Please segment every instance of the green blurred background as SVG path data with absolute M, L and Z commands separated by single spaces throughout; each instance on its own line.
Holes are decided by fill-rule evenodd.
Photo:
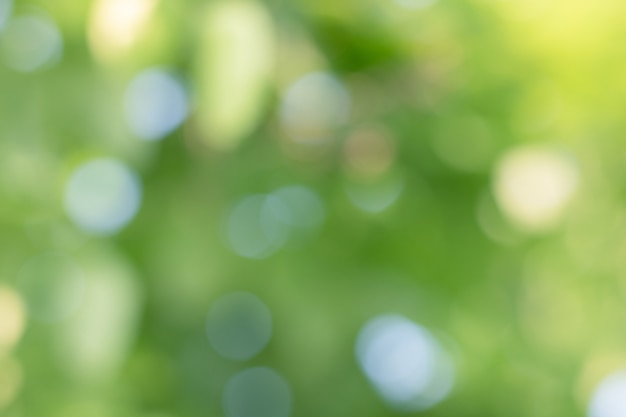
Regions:
M 441 416 L 626 417 L 626 144 L 626 55 L 622 41 L 626 26 L 626 6 L 618 0 L 88 0 L 0 0 L 0 415 L 10 417 L 371 417 L 410 415 Z

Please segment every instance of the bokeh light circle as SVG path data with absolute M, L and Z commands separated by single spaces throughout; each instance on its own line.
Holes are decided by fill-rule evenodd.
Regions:
M 299 79 L 288 89 L 283 99 L 280 116 L 282 125 L 289 137 L 297 142 L 312 144 L 323 142 L 331 138 L 335 129 L 347 122 L 350 114 L 351 102 L 350 94 L 339 80 L 330 74 L 322 72 L 317 72 L 306 75 Z
M 610 375 L 600 382 L 593 395 L 589 405 L 588 417 L 626 417 L 626 370 L 621 370 Z
M 149 141 L 162 139 L 183 123 L 188 113 L 188 98 L 184 87 L 176 77 L 166 71 L 152 68 L 144 71 L 135 76 L 128 87 L 125 97 L 125 112 L 127 121 L 132 131 L 138 138 Z
M 262 367 L 258 367 L 245 370 L 233 376 L 227 384 L 224 392 L 223 403 L 225 413 L 227 417 L 289 417 L 291 413 L 292 401 L 290 388 L 284 378 L 270 368 Z
M 291 185 L 280 188 L 270 195 L 270 199 L 277 199 L 277 205 L 287 210 L 277 212 L 283 216 L 280 218 L 283 222 L 296 229 L 315 229 L 321 226 L 325 218 L 325 210 L 324 203 L 316 192 L 309 188 L 301 185 Z
M 499 206 L 507 216 L 511 220 L 522 229 L 532 232 L 543 232 L 553 227 L 560 221 L 578 186 L 578 169 L 573 159 L 566 153 L 548 147 L 532 146 L 513 149 L 502 158 L 495 173 L 494 194 Z
M 90 161 L 79 167 L 72 175 L 67 185 L 65 195 L 65 207 L 69 216 L 81 229 L 94 234 L 109 234 L 117 232 L 129 223 L 139 210 L 141 201 L 141 185 L 137 175 L 121 162 L 111 159 L 103 158 Z
M 455 376 L 454 366 L 451 359 L 436 338 L 425 328 L 402 316 L 396 315 L 383 315 L 375 318 L 366 324 L 360 332 L 356 346 L 356 356 L 364 373 L 382 397 L 394 408 L 414 411 L 427 409 L 435 405 L 447 397 L 453 388 Z
M 383 212 L 392 206 L 400 197 L 404 189 L 404 181 L 403 177 L 393 172 L 389 174 L 371 181 L 357 181 L 347 180 L 344 185 L 347 196 L 354 206 L 366 212 L 374 214 Z
M 393 164 L 395 159 L 395 144 L 391 136 L 384 128 L 377 126 L 358 129 L 351 133 L 344 145 L 344 157 L 346 170 L 354 177 L 368 179 L 378 177 L 386 173 Z
M 88 35 L 91 52 L 101 61 L 113 61 L 125 56 L 143 34 L 151 19 L 157 4 L 157 0 L 97 0 L 92 3 L 88 27 Z
M 212 347 L 223 357 L 236 360 L 247 360 L 259 353 L 269 342 L 272 332 L 272 324 L 271 313 L 265 304 L 253 294 L 245 292 L 237 292 L 222 297 L 215 301 L 209 313 L 207 323 L 207 334 Z
M 13 18 L 8 22 L 0 39 L 1 51 L 6 65 L 19 72 L 32 72 L 54 62 L 61 56 L 63 47 L 63 39 L 57 26 L 49 17 L 39 14 L 31 14 Z
M 232 210 L 227 220 L 226 227 L 226 234 L 228 242 L 233 251 L 243 257 L 255 259 L 263 259 L 273 254 L 287 244 L 300 245 L 311 238 L 324 222 L 326 213 L 323 201 L 315 191 L 303 185 L 289 185 L 278 189 L 268 194 L 254 194 L 243 199 Z
M 247 197 L 238 203 L 232 211 L 227 222 L 227 235 L 230 245 L 234 252 L 243 257 L 255 259 L 260 259 L 268 257 L 283 246 L 289 235 L 289 226 L 280 220 L 289 209 L 278 199 L 268 199 L 267 195 L 256 194 Z

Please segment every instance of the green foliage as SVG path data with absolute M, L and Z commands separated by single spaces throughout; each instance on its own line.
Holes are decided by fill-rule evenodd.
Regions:
M 216 23 L 215 2 L 127 0 L 138 7 L 131 19 L 102 17 L 108 1 L 17 2 L 0 35 L 0 289 L 23 300 L 26 319 L 19 340 L 11 341 L 5 329 L 22 311 L 0 297 L 0 412 L 10 417 L 191 417 L 228 415 L 222 397 L 231 376 L 251 367 L 271 367 L 290 384 L 294 416 L 395 416 L 404 413 L 386 403 L 360 368 L 354 349 L 360 331 L 369 320 L 383 314 L 400 314 L 429 330 L 451 357 L 456 369 L 454 388 L 441 403 L 409 415 L 474 417 L 551 417 L 585 415 L 596 386 L 604 377 L 626 366 L 624 169 L 623 118 L 626 62 L 618 47 L 626 9 L 616 2 L 441 0 L 427 7 L 403 7 L 401 2 L 345 1 L 252 2 Z M 103 235 L 81 228 L 68 212 L 66 190 L 77 169 L 100 157 L 121 161 L 141 180 L 141 208 L 130 221 Z M 207 339 L 206 320 L 214 301 L 236 290 L 254 293 L 272 314 L 272 338 L 256 357 L 241 362 L 221 357 Z M 154 141 L 141 140 L 129 125 L 127 88 L 148 67 L 174 74 L 190 100 L 187 120 Z M 61 254 L 83 271 L 87 290 L 62 295 L 86 300 L 73 316 L 50 324 L 33 317 L 33 301 L 21 286 L 25 265 L 48 253 Z M 64 44 L 54 57 L 24 72 L 42 42 L 11 26 L 23 16 L 43 16 L 57 26 Z M 254 227 L 230 228 L 232 214 L 250 195 L 263 195 L 260 209 L 248 216 Z M 302 186 L 314 195 L 304 205 L 284 200 L 286 186 Z M 261 248 L 248 258 L 238 249 L 242 238 Z M 51 292 L 34 277 L 32 292 L 44 298 Z M 349 99 L 349 112 L 341 104 L 345 93 Z M 322 208 L 311 216 L 318 197 Z M 323 218 L 319 225 L 306 216 Z

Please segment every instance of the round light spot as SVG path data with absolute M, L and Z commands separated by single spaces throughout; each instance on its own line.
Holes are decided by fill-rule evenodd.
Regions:
M 351 134 L 345 144 L 344 149 L 345 166 L 348 172 L 354 176 L 360 178 L 375 178 L 384 174 L 393 164 L 395 157 L 395 145 L 388 133 L 384 129 L 377 127 L 358 129 Z
M 588 417 L 626 417 L 626 370 L 622 370 L 614 373 L 605 378 L 598 386 L 595 391 L 590 402 L 588 412 Z
M 345 184 L 345 190 L 347 195 L 352 203 L 361 210 L 371 213 L 380 213 L 392 206 L 400 196 L 404 187 L 404 182 L 401 176 L 395 175 L 389 175 L 372 182 L 365 182 L 347 181 Z
M 227 226 L 227 237 L 231 247 L 238 255 L 248 258 L 259 259 L 268 257 L 283 246 L 289 235 L 289 227 L 281 220 L 289 210 L 280 200 L 269 198 L 265 195 L 258 194 L 247 197 L 235 206 L 228 219 Z
M 299 185 L 289 185 L 281 188 L 267 195 L 258 194 L 247 197 L 235 206 L 228 219 L 226 227 L 227 239 L 232 249 L 241 256 L 258 259 L 265 258 L 276 252 L 287 243 L 297 245 L 309 241 L 325 220 L 325 210 L 323 202 L 316 192 L 307 187 Z
M 436 338 L 426 329 L 404 317 L 395 315 L 386 315 L 375 318 L 364 326 L 359 335 L 356 347 L 356 355 L 362 370 L 379 393 L 391 406 L 398 409 L 415 411 L 427 409 L 437 404 L 448 396 L 453 387 L 455 375 L 453 363 Z
M 324 222 L 325 212 L 323 203 L 317 194 L 313 191 L 305 186 L 294 185 L 283 187 L 271 194 L 271 197 L 279 199 L 289 210 L 284 213 L 283 221 L 295 227 L 312 228 L 320 226 Z
M 207 324 L 207 332 L 210 343 L 219 354 L 227 358 L 237 360 L 247 360 L 259 353 L 269 342 L 272 332 L 272 324 L 270 311 L 264 303 L 254 295 L 246 292 L 239 292 L 224 296 L 216 301 L 209 312 Z
M 187 94 L 180 81 L 168 72 L 158 69 L 149 69 L 138 74 L 131 82 L 126 92 L 125 101 L 125 111 L 127 121 L 133 133 L 141 139 L 150 141 L 162 139 L 183 123 L 188 113 L 188 103 Z
M 21 296 L 13 290 L 7 287 L 0 286 L 0 354 L 13 348 L 17 343 L 21 337 L 25 326 L 25 316 L 24 307 Z
M 17 286 L 26 301 L 29 314 L 37 320 L 45 322 L 59 322 L 69 317 L 78 310 L 84 300 L 85 283 L 83 274 L 79 267 L 69 258 L 63 255 L 55 253 L 46 253 L 30 259 L 21 269 L 18 276 Z
M 118 58 L 128 51 L 143 33 L 151 17 L 156 4 L 156 0 L 98 0 L 93 3 L 89 24 L 89 40 L 92 51 L 100 60 L 109 60 Z
M 280 188 L 271 194 L 269 198 L 274 201 L 274 205 L 283 209 L 281 210 L 276 210 L 279 220 L 288 226 L 290 235 L 289 240 L 290 243 L 301 243 L 305 241 L 320 228 L 325 219 L 325 208 L 323 202 L 316 192 L 307 187 L 299 185 L 293 185 Z
M 277 372 L 265 367 L 257 367 L 242 371 L 231 378 L 226 386 L 223 398 L 224 411 L 227 417 L 288 417 L 291 413 L 291 391 L 287 382 Z
M 578 171 L 574 162 L 568 155 L 553 149 L 538 147 L 523 147 L 512 151 L 505 155 L 499 163 L 495 174 L 494 193 L 498 204 L 508 218 L 523 229 L 533 232 L 540 232 L 550 229 L 560 221 L 578 185 Z
M 6 65 L 19 72 L 31 72 L 51 64 L 61 57 L 63 45 L 61 33 L 53 21 L 45 15 L 33 14 L 14 18 L 9 21 L 1 38 L 1 50 Z
M 282 125 L 288 136 L 296 142 L 307 143 L 317 143 L 327 141 L 333 136 L 335 129 L 346 123 L 349 117 L 351 102 L 350 95 L 343 85 L 330 74 L 318 72 L 306 75 L 295 82 L 288 90 L 283 99 L 280 116 Z
M 118 161 L 110 159 L 96 159 L 81 166 L 73 173 L 67 185 L 65 195 L 65 207 L 70 218 L 82 229 L 93 234 L 109 234 L 117 232 L 129 223 L 134 217 L 139 209 L 141 201 L 141 185 L 137 176 L 127 167 Z

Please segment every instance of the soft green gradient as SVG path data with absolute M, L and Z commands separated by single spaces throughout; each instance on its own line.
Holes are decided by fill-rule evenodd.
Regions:
M 626 367 L 626 55 L 622 47 L 626 25 L 626 5 L 616 0 L 405 0 L 247 0 L 121 0 L 76 1 L 0 1 L 0 415 L 10 417 L 260 417 L 289 408 L 292 417 L 390 417 L 408 414 L 388 405 L 365 376 L 354 353 L 362 326 L 383 314 L 403 315 L 427 330 L 448 353 L 455 367 L 455 384 L 448 397 L 434 407 L 407 415 L 471 417 L 585 417 L 595 387 L 607 376 Z M 66 187 L 76 169 L 100 157 L 123 162 L 142 182 L 142 201 L 138 214 L 118 231 L 93 234 L 74 224 L 66 210 Z M 163 140 L 146 141 L 134 136 L 123 111 L 126 89 L 137 73 L 156 66 L 178 76 L 190 97 L 190 117 Z M 244 334 L 256 321 L 248 316 L 221 321 L 219 334 L 228 334 L 227 323 L 244 323 L 225 344 L 208 340 L 207 319 L 215 301 L 232 292 L 253 293 L 271 313 L 271 337 Z M 290 391 L 291 403 L 263 403 L 258 415 L 229 415 L 232 409 L 247 410 L 234 386 L 253 392 L 267 378 L 277 385 L 264 387 L 270 399 Z M 47 19 L 57 25 L 63 40 L 62 50 L 45 51 L 56 40 L 15 25 L 24 15 Z M 58 271 L 48 271 L 38 260 L 52 258 L 75 264 L 83 281 L 66 294 Z M 211 345 L 227 346 L 240 340 L 262 340 L 259 354 L 223 356 Z M 252 368 L 256 380 L 229 380 Z M 62 303 L 82 297 L 79 309 Z M 53 318 L 39 317 L 50 309 L 62 312 Z M 107 7 L 117 10 L 111 17 L 100 15 Z

